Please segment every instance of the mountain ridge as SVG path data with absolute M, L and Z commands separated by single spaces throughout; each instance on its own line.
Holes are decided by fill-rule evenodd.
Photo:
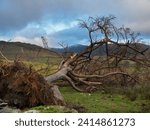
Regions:
M 88 46 L 86 45 L 76 44 L 78 45 L 74 45 L 69 47 L 65 49 L 63 48 L 50 48 L 50 50 L 55 51 L 61 53 L 65 53 L 67 49 L 67 52 L 72 53 L 80 53 L 84 51 Z M 106 46 L 104 45 L 101 46 L 101 47 L 93 51 L 92 54 L 93 56 L 98 55 L 103 55 L 101 56 L 106 55 L 106 48 L 105 50 Z M 137 44 L 137 46 L 139 49 L 143 49 L 143 50 L 147 48 L 148 48 L 148 53 L 150 53 L 150 45 L 142 44 Z M 108 47 L 109 50 L 112 50 L 117 46 L 113 44 L 109 44 Z M 131 51 L 131 49 L 128 50 Z M 133 46 L 132 44 L 131 46 Z
M 24 52 L 22 51 L 27 51 L 27 53 L 26 54 L 32 51 L 32 52 L 35 51 L 35 52 L 41 50 L 43 51 L 45 55 L 47 55 L 54 52 L 59 53 L 65 53 L 66 51 L 72 53 L 80 53 L 84 51 L 88 46 L 87 45 L 77 44 L 70 46 L 67 48 L 66 49 L 62 48 L 52 48 L 46 49 L 40 46 L 28 43 L 16 42 L 12 42 L 0 41 L 0 51 L 2 51 L 6 56 L 9 55 L 18 55 L 16 54 L 20 55 Z M 102 55 L 102 56 L 106 54 L 105 49 L 105 45 L 104 45 L 99 48 L 93 51 L 92 54 L 93 56 L 98 55 Z M 137 44 L 138 46 L 138 48 L 145 48 L 143 49 L 148 48 L 148 50 L 149 48 L 148 53 L 150 53 L 150 45 L 142 44 Z M 109 45 L 109 50 L 112 50 L 115 46 L 116 45 L 110 44 Z

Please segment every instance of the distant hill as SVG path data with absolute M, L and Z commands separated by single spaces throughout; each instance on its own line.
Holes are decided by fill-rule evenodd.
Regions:
M 8 59 L 13 60 L 20 57 L 21 60 L 35 61 L 42 62 L 46 62 L 46 61 L 48 58 L 52 60 L 56 60 L 57 61 L 59 57 L 57 56 L 59 55 L 55 55 L 57 54 L 50 51 L 47 49 L 45 49 L 39 46 L 27 43 L 15 42 L 10 42 L 0 41 L 0 50 Z M 1 54 L 0 57 L 1 58 L 2 58 Z
M 70 52 L 79 53 L 80 53 L 84 51 L 88 46 L 79 44 L 75 45 L 73 45 L 67 48 L 67 51 L 68 52 L 72 53 Z M 95 55 L 104 55 L 105 53 L 105 46 L 102 46 L 102 47 L 96 50 L 91 54 Z M 57 52 L 64 53 L 66 50 L 65 50 L 62 48 L 51 48 L 49 49 Z
M 84 45 L 76 44 L 78 45 L 75 45 L 68 47 L 67 51 L 69 52 L 80 53 L 84 51 L 88 46 Z M 97 49 L 92 52 L 92 55 L 95 56 L 97 55 L 102 56 L 106 55 L 106 51 L 105 48 L 106 48 L 104 44 L 102 47 L 101 45 L 101 47 Z M 143 49 L 143 50 L 147 48 L 149 48 L 147 52 L 148 53 L 150 53 L 150 46 L 145 44 L 137 44 L 137 48 L 139 49 Z M 55 51 L 60 53 L 64 53 L 66 51 L 62 48 L 50 48 L 50 50 Z M 114 50 L 116 47 L 116 45 L 110 44 L 108 45 L 109 49 L 110 50 Z M 130 52 L 133 50 L 129 49 L 127 50 Z M 133 44 L 132 46 L 134 46 Z M 117 52 L 117 49 L 116 50 Z
M 18 57 L 20 57 L 21 60 L 27 60 L 31 61 L 46 62 L 49 58 L 49 61 L 54 62 L 59 62 L 60 60 L 60 56 L 53 52 L 62 53 L 64 52 L 64 49 L 62 48 L 53 48 L 45 49 L 39 46 L 27 43 L 15 42 L 10 42 L 0 41 L 0 50 L 8 59 L 13 60 Z M 68 47 L 68 52 L 80 53 L 86 49 L 87 47 L 86 45 L 82 45 L 78 44 L 76 45 L 75 45 Z M 92 55 L 95 56 L 95 55 L 104 56 L 106 54 L 105 51 L 105 45 L 102 46 L 96 50 L 92 52 Z M 144 48 L 149 48 L 148 52 L 150 55 L 150 46 L 145 44 L 137 44 L 137 48 L 141 48 L 146 49 Z M 115 50 L 113 49 L 117 46 L 110 44 L 109 45 L 109 50 Z M 0 57 L 1 58 L 2 58 L 1 54 Z M 129 51 L 131 51 L 130 48 Z
M 67 52 L 81 53 L 83 51 L 88 47 L 86 45 L 76 44 L 78 45 L 73 45 L 67 48 Z M 58 52 L 63 53 L 66 51 L 64 48 L 49 48 L 50 50 Z

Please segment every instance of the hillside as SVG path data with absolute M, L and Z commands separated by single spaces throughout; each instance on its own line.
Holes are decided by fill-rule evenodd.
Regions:
M 80 53 L 85 50 L 88 46 L 79 44 L 78 44 L 76 45 L 75 45 L 68 47 L 67 51 L 69 52 Z M 96 55 L 103 56 L 106 54 L 105 49 L 105 45 L 102 46 L 94 51 L 92 53 L 93 56 L 98 56 Z M 139 48 L 143 50 L 147 48 L 149 48 L 147 52 L 148 53 L 150 53 L 150 46 L 145 44 L 137 44 L 137 48 Z M 62 48 L 50 48 L 50 50 L 57 52 L 64 53 L 65 50 Z M 110 45 L 108 46 L 110 51 L 115 49 L 116 47 L 116 46 L 112 44 L 108 44 Z M 130 48 L 128 51 L 131 52 Z M 132 46 L 134 46 L 133 44 Z
M 84 51 L 88 46 L 86 45 L 76 44 L 78 45 L 73 45 L 68 47 L 67 50 L 69 52 L 80 53 Z M 99 48 L 93 52 L 93 55 L 104 55 L 105 54 L 105 50 L 103 45 L 101 48 Z M 64 53 L 65 51 L 67 51 L 62 48 L 51 48 L 49 49 L 57 52 Z
M 46 61 L 49 57 L 49 59 L 58 61 L 60 58 L 60 56 L 53 52 L 62 53 L 64 52 L 64 49 L 62 48 L 51 48 L 48 50 L 39 46 L 27 43 L 15 42 L 10 42 L 0 41 L 0 50 L 8 59 L 12 60 L 19 57 L 24 60 L 29 60 L 41 62 Z M 76 45 L 70 46 L 67 51 L 69 52 L 80 53 L 86 49 L 88 47 L 85 45 L 78 44 Z M 92 54 L 93 56 L 98 55 L 104 56 L 106 54 L 105 51 L 105 45 L 102 46 L 96 50 L 92 52 Z M 149 51 L 148 49 L 147 53 L 150 53 L 150 47 L 149 45 L 143 44 L 138 44 L 137 48 L 143 48 L 141 49 L 149 48 Z M 113 50 L 115 47 L 115 45 L 110 44 L 109 46 L 109 50 Z M 1 55 L 0 58 L 2 58 Z M 129 51 L 131 51 L 130 49 Z
M 31 61 L 46 62 L 49 58 L 52 62 L 53 61 L 57 62 L 59 60 L 59 56 L 55 53 L 41 47 L 36 45 L 26 43 L 16 42 L 10 42 L 0 41 L 0 50 L 3 54 L 4 55 L 10 60 L 14 60 L 14 59 L 18 58 L 24 61 Z M 1 54 L 0 57 L 1 58 L 2 58 Z

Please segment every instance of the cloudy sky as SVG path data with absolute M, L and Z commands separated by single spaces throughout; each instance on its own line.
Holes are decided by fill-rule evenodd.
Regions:
M 88 41 L 87 32 L 83 29 L 78 28 L 78 19 L 86 19 L 90 16 L 96 17 L 97 16 L 104 16 L 113 15 L 117 17 L 116 21 L 116 25 L 120 24 L 129 27 L 133 30 L 141 33 L 143 38 L 149 39 L 150 35 L 150 0 L 0 0 L 0 40 L 5 40 L 18 41 L 29 42 L 33 44 L 42 45 L 41 36 L 47 37 L 50 47 L 55 47 L 59 46 L 57 42 L 64 42 L 69 45 L 78 44 L 83 43 L 81 44 L 86 44 Z

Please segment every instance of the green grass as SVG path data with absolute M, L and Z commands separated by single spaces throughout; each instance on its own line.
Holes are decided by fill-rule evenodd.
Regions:
M 38 107 L 34 107 L 31 109 L 39 111 L 41 113 L 75 113 L 78 112 L 73 109 L 70 109 L 66 107 L 62 106 L 36 106 Z
M 149 104 L 150 102 L 149 100 L 143 100 L 139 99 L 134 101 L 129 100 L 125 95 L 117 94 L 106 94 L 101 92 L 91 93 L 93 94 L 85 93 L 80 93 L 73 90 L 72 88 L 68 87 L 63 87 L 60 89 L 65 99 L 65 101 L 70 102 L 75 104 L 79 104 L 86 108 L 87 110 L 87 112 L 92 112 L 96 113 L 100 112 L 101 113 L 115 112 L 120 113 L 125 112 L 123 113 L 136 112 L 146 112 L 150 111 L 150 109 L 149 111 L 150 106 L 147 106 L 146 109 L 141 105 L 145 104 Z

